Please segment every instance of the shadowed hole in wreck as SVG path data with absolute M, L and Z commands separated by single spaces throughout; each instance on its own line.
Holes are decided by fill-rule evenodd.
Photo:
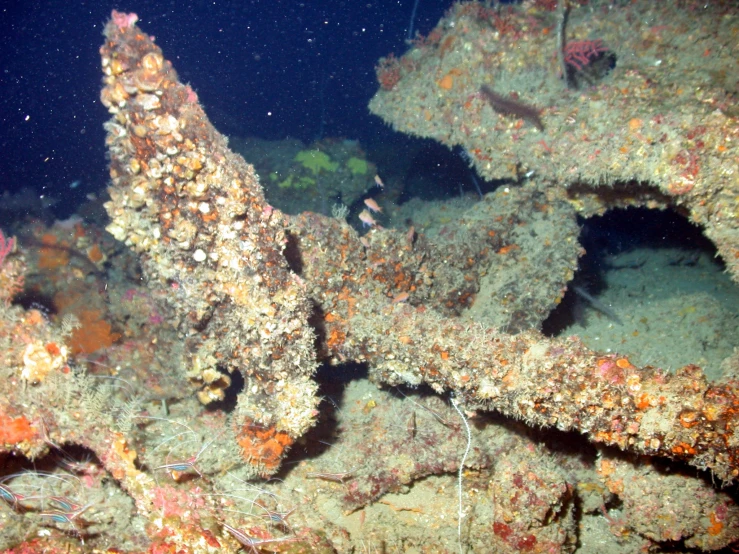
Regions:
M 27 457 L 6 455 L 0 456 L 0 500 L 9 511 L 2 515 L 4 533 L 18 533 L 30 535 L 38 533 L 40 537 L 44 529 L 77 538 L 92 538 L 100 532 L 95 526 L 99 523 L 106 508 L 104 501 L 115 494 L 122 493 L 115 480 L 107 472 L 93 451 L 78 445 L 65 445 L 61 447 L 49 445 L 49 452 L 31 461 Z
M 290 232 L 286 230 L 285 234 L 286 242 L 284 249 L 283 254 L 290 270 L 299 275 L 301 275 L 303 271 L 303 264 L 302 255 L 296 237 Z
M 26 311 L 35 309 L 42 313 L 47 320 L 50 320 L 56 313 L 53 300 L 47 296 L 37 291 L 24 289 L 22 292 L 13 297 L 12 304 L 22 306 Z
M 450 150 L 448 147 L 431 140 L 421 140 L 415 142 L 411 160 L 402 175 L 403 189 L 397 201 L 400 205 L 414 198 L 418 198 L 426 201 L 441 200 L 472 195 L 476 198 L 493 191 L 503 184 L 511 184 L 510 180 L 487 181 L 478 175 L 467 159 L 463 150 L 459 149 Z
M 245 383 L 243 376 L 240 371 L 236 370 L 229 373 L 222 368 L 218 367 L 219 372 L 229 377 L 231 381 L 229 386 L 224 389 L 224 399 L 211 402 L 205 406 L 205 411 L 213 412 L 222 411 L 226 413 L 231 413 L 236 407 L 238 400 L 238 396 L 243 390 Z
M 314 346 L 317 359 L 319 363 L 323 360 L 328 359 L 329 355 L 328 347 L 326 343 L 327 335 L 325 323 L 325 314 L 318 301 L 310 299 L 311 305 L 311 311 L 308 318 L 308 323 L 314 331 L 315 335 Z
M 86 447 L 74 444 L 70 444 L 62 447 L 50 446 L 48 452 L 32 461 L 23 456 L 3 454 L 0 458 L 0 480 L 8 476 L 24 472 L 34 472 L 48 475 L 56 472 L 80 475 L 92 472 L 104 471 L 101 463 L 94 452 Z
M 319 383 L 318 395 L 321 401 L 318 407 L 319 415 L 316 423 L 308 432 L 298 439 L 284 460 L 281 468 L 276 477 L 282 478 L 303 460 L 319 457 L 333 447 L 341 431 L 339 427 L 339 413 L 344 405 L 344 396 L 346 387 L 351 381 L 360 380 L 366 380 L 368 376 L 368 367 L 364 364 L 350 363 L 333 366 L 327 363 L 320 365 L 313 378 Z
M 542 325 L 542 331 L 549 337 L 577 334 L 594 350 L 632 355 L 635 363 L 674 369 L 688 363 L 711 367 L 715 377 L 722 359 L 731 353 L 730 343 L 737 337 L 726 336 L 724 341 L 712 337 L 722 326 L 698 336 L 702 324 L 718 319 L 727 328 L 731 327 L 730 319 L 739 317 L 739 290 L 729 277 L 713 243 L 703 235 L 702 229 L 674 210 L 652 210 L 644 208 L 612 209 L 604 215 L 583 220 L 580 241 L 586 251 L 562 301 Z M 682 359 L 672 354 L 681 349 L 685 351 Z
M 0 472 L 0 483 L 9 476 L 24 471 L 29 471 L 33 470 L 33 463 L 27 458 L 23 456 L 12 455 L 6 452 L 0 456 L 0 468 L 3 468 Z

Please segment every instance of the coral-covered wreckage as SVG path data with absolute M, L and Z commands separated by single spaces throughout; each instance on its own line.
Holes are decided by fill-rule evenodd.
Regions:
M 599 539 L 626 550 L 670 548 L 721 549 L 739 539 L 739 389 L 735 380 L 710 383 L 695 364 L 670 373 L 655 367 L 636 367 L 624 356 L 592 352 L 576 337 L 549 339 L 536 330 L 562 297 L 581 256 L 576 218 L 624 205 L 683 207 L 716 244 L 735 280 L 739 274 L 737 179 L 739 116 L 723 81 L 736 74 L 735 8 L 683 2 L 679 8 L 650 3 L 572 5 L 567 28 L 570 40 L 603 40 L 560 74 L 556 68 L 558 14 L 550 1 L 494 10 L 470 1 L 455 5 L 435 29 L 400 59 L 385 60 L 377 69 L 381 88 L 370 107 L 402 130 L 465 146 L 485 177 L 535 175 L 488 195 L 457 222 L 456 231 L 434 241 L 413 230 L 373 229 L 362 238 L 343 220 L 310 213 L 289 217 L 266 203 L 256 173 L 211 125 L 191 87 L 183 84 L 152 38 L 138 28 L 135 15 L 113 12 L 101 50 L 110 166 L 109 232 L 138 256 L 144 284 L 131 284 L 115 308 L 112 275 L 105 292 L 120 321 L 148 318 L 124 331 L 124 346 L 110 347 L 121 335 L 104 328 L 105 371 L 69 345 L 87 310 L 55 321 L 13 300 L 34 254 L 22 246 L 8 251 L 0 269 L 3 367 L 0 444 L 8 469 L 0 478 L 2 546 L 20 552 L 103 550 L 165 552 L 330 552 L 371 551 L 570 552 L 588 544 L 583 517 L 604 530 Z M 314 375 L 320 361 L 338 372 L 340 364 L 365 363 L 378 390 L 369 394 L 348 386 L 329 441 L 311 440 L 311 427 L 326 422 Z M 516 116 L 516 101 L 541 107 L 539 125 Z M 514 99 L 512 107 L 496 110 L 480 91 L 482 87 Z M 309 454 L 271 482 L 290 449 Z M 43 235 L 56 267 L 74 265 Z M 490 305 L 474 320 L 465 313 L 483 297 Z M 583 71 L 591 59 L 607 57 L 608 70 Z M 587 438 L 576 453 L 564 445 L 578 432 Z M 84 335 L 95 332 L 106 315 L 100 307 Z M 689 66 L 695 49 L 706 52 L 699 71 Z M 420 505 L 408 504 L 422 488 L 434 488 Z M 472 445 L 456 481 L 467 443 L 468 417 Z M 679 38 L 689 28 L 700 41 Z M 437 395 L 412 392 L 423 384 Z M 69 280 L 86 272 L 71 268 Z M 236 388 L 236 406 L 226 406 Z

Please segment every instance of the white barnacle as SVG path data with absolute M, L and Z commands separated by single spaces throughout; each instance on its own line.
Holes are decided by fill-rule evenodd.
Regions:
M 150 94 L 139 94 L 136 99 L 139 104 L 143 109 L 148 111 L 158 109 L 161 105 L 160 99 L 156 95 Z
M 226 226 L 221 225 L 223 226 L 219 226 L 219 231 L 220 237 L 224 239 L 225 240 L 231 240 L 236 238 L 237 237 L 237 233 Z
M 157 130 L 158 134 L 167 135 L 172 133 L 178 129 L 179 125 L 177 119 L 172 116 L 173 115 L 162 115 L 155 117 L 152 121 L 153 125 Z

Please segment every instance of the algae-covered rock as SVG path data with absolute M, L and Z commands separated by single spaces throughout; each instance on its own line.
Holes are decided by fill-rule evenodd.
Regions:
M 457 2 L 434 30 L 400 58 L 385 58 L 377 69 L 380 86 L 369 109 L 402 132 L 465 148 L 479 174 L 487 179 L 511 178 L 517 180 L 528 174 L 568 187 L 574 205 L 585 217 L 615 206 L 638 205 L 651 207 L 684 206 L 717 247 L 735 280 L 739 277 L 739 182 L 735 168 L 739 152 L 739 120 L 735 106 L 735 77 L 739 71 L 736 32 L 739 14 L 732 3 L 652 2 L 643 0 L 617 4 L 602 1 L 572 2 L 566 27 L 569 89 L 557 62 L 559 17 L 555 2 L 533 2 L 489 8 L 479 2 Z

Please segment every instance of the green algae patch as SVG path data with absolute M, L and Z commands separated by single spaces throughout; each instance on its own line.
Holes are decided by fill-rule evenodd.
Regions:
M 297 177 L 293 175 L 289 175 L 287 178 L 282 181 L 277 183 L 278 187 L 282 189 L 292 189 L 303 190 L 314 187 L 316 184 L 316 180 L 312 178 L 307 176 L 303 176 Z
M 332 161 L 330 157 L 322 151 L 315 149 L 311 150 L 302 150 L 295 156 L 294 160 L 302 164 L 305 168 L 310 169 L 316 176 L 320 171 L 334 172 L 338 169 L 339 165 L 338 163 Z
M 356 157 L 352 157 L 346 162 L 346 166 L 353 175 L 366 175 L 368 171 L 368 164 L 366 160 Z

